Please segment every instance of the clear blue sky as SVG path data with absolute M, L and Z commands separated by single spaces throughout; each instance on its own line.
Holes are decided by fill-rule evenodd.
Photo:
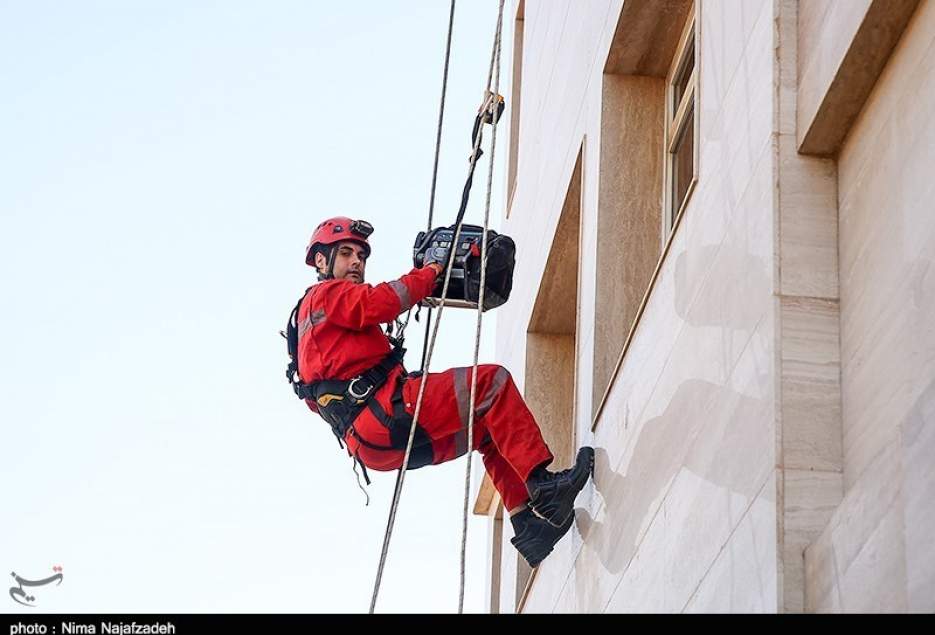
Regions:
M 285 348 L 279 333 L 298 295 L 314 278 L 303 262 L 305 243 L 318 220 L 336 213 L 368 219 L 377 227 L 368 277 L 372 282 L 394 278 L 411 267 L 411 241 L 426 219 L 448 9 L 446 0 L 373 2 L 122 1 L 69 3 L 0 1 L 0 229 L 0 422 L 3 432 L 0 447 L 0 570 L 35 579 L 50 575 L 53 564 L 64 567 L 64 584 L 37 590 L 39 612 L 314 612 L 367 610 L 395 475 L 376 474 L 366 508 L 347 459 L 326 426 L 292 395 L 284 376 Z M 384 611 L 456 611 L 464 461 L 409 473 L 378 609 Z M 438 224 L 453 221 L 470 147 L 470 126 L 484 86 L 497 10 L 496 0 L 458 2 L 437 211 Z M 450 310 L 443 321 L 435 369 L 471 363 L 474 314 Z M 486 523 L 472 520 L 467 610 L 484 610 Z M 487 162 L 480 165 L 468 221 L 480 223 Z M 422 326 L 411 326 L 409 366 L 418 366 Z M 495 169 L 494 219 L 500 218 L 502 164 Z M 492 361 L 493 315 L 487 325 L 482 361 Z M 0 612 L 20 611 L 2 586 Z M 498 164 L 506 147 L 502 127 Z

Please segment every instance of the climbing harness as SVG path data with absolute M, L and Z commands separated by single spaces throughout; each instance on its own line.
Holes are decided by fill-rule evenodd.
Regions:
M 310 286 L 296 304 L 288 320 L 286 331 L 280 333 L 287 341 L 287 351 L 290 359 L 286 371 L 286 377 L 298 398 L 315 402 L 319 414 L 329 425 L 341 448 L 345 447 L 343 442 L 348 430 L 362 445 L 371 446 L 357 434 L 352 424 L 360 413 L 368 407 L 372 410 L 379 405 L 371 397 L 385 384 L 395 369 L 402 366 L 405 353 L 401 340 L 390 338 L 394 348 L 378 364 L 348 380 L 325 380 L 309 383 L 302 382 L 298 372 L 298 351 L 299 335 L 298 312 Z M 353 456 L 355 464 L 360 466 L 365 481 L 369 486 L 370 480 L 365 466 L 357 456 Z M 401 402 L 401 386 L 394 398 Z M 387 416 L 383 413 L 377 417 L 385 422 Z M 369 504 L 369 495 L 363 490 L 367 498 Z M 376 448 L 385 450 L 390 448 Z

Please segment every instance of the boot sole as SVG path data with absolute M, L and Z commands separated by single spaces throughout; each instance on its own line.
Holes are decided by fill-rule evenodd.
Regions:
M 573 513 L 575 498 L 593 474 L 594 466 L 594 449 L 589 447 L 583 447 L 579 450 L 576 460 L 575 469 L 580 471 L 574 485 L 574 495 L 544 504 L 540 504 L 530 501 L 530 507 L 534 513 L 548 522 L 554 527 L 561 528 Z
M 515 547 L 526 561 L 529 566 L 534 569 L 554 550 L 554 545 L 546 549 L 539 550 L 529 553 L 525 552 L 523 548 L 515 543 L 513 543 Z
M 571 523 L 568 523 L 552 543 L 535 550 L 530 550 L 530 546 L 540 541 L 532 540 L 517 541 L 515 537 L 509 540 L 526 561 L 529 566 L 534 569 L 553 551 L 556 544 L 558 544 L 571 528 Z

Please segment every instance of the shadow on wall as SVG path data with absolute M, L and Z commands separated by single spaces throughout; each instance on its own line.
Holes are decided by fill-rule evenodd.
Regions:
M 711 505 L 725 501 L 712 499 L 712 488 L 724 495 L 729 516 L 718 527 L 739 521 L 760 490 L 775 463 L 772 388 L 761 394 L 749 394 L 703 379 L 690 379 L 680 384 L 660 415 L 645 421 L 616 472 L 605 449 L 596 447 L 595 477 L 592 491 L 603 499 L 603 505 L 588 500 L 588 509 L 576 508 L 576 524 L 584 545 L 575 563 L 576 609 L 590 613 L 605 610 L 611 597 L 601 597 L 595 566 L 599 563 L 610 575 L 623 576 L 677 477 L 685 478 L 677 513 L 685 519 L 702 516 Z M 752 346 L 751 337 L 768 309 L 773 286 L 768 263 L 746 250 L 726 242 L 680 252 L 674 264 L 674 311 L 686 323 L 723 341 L 722 360 L 710 360 L 713 365 L 733 370 L 742 342 Z M 698 536 L 699 528 L 679 525 L 679 518 L 666 518 L 665 552 L 674 553 L 705 544 L 691 558 L 715 560 L 726 535 Z M 750 367 L 750 378 L 737 378 L 750 386 L 770 386 L 768 376 L 772 374 L 772 358 L 764 360 L 765 367 Z M 647 610 L 651 589 L 644 598 L 626 598 L 615 610 Z M 641 564 L 641 568 L 663 570 L 664 561 Z
M 576 523 L 590 557 L 577 559 L 576 566 L 586 568 L 595 556 L 607 572 L 620 576 L 629 565 L 672 484 L 683 470 L 729 494 L 739 495 L 751 503 L 772 466 L 772 443 L 770 411 L 770 396 L 752 397 L 706 381 L 690 380 L 679 387 L 663 414 L 647 421 L 641 431 L 623 473 L 610 468 L 606 450 L 597 448 L 594 488 L 604 501 L 598 518 L 580 507 L 576 511 Z M 609 598 L 602 598 L 594 586 L 594 572 L 583 570 L 575 576 L 579 609 L 589 612 L 603 611 Z M 679 535 L 667 536 L 667 548 L 683 540 Z M 699 499 L 685 505 L 704 505 L 707 501 Z M 676 527 L 677 532 L 693 531 L 692 527 Z M 692 536 L 691 543 L 698 544 L 699 536 Z M 687 419 L 686 413 L 695 413 Z

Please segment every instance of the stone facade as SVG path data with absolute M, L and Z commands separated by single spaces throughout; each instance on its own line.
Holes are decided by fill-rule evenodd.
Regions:
M 512 531 L 486 481 L 474 511 L 491 516 L 489 607 L 498 612 L 935 611 L 935 550 L 925 538 L 935 526 L 935 291 L 935 195 L 935 120 L 935 0 L 523 0 L 511 7 L 514 46 L 507 200 L 503 228 L 519 245 L 513 296 L 498 312 L 497 361 L 511 369 L 561 462 L 569 463 L 575 447 L 590 443 L 597 451 L 596 477 L 579 498 L 575 527 L 537 571 L 530 573 L 509 543 Z M 691 169 L 687 195 L 673 184 Z

